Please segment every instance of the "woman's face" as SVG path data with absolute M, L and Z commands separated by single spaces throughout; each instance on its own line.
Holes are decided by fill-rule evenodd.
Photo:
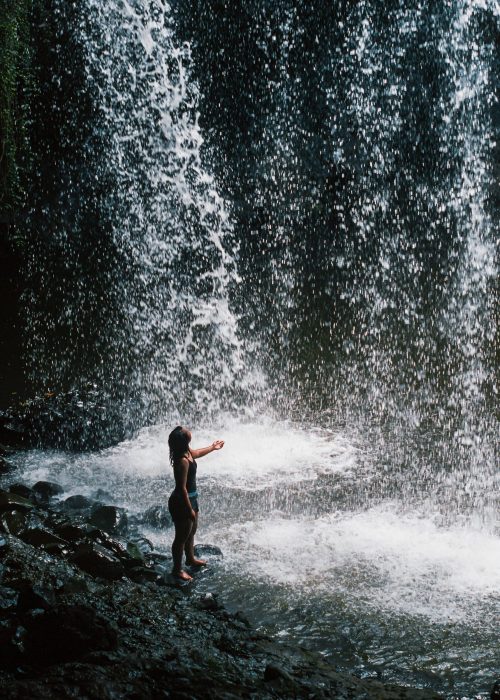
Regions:
M 183 427 L 183 431 L 186 436 L 188 440 L 188 443 L 192 442 L 191 441 L 192 436 L 190 431 L 188 429 L 184 428 Z

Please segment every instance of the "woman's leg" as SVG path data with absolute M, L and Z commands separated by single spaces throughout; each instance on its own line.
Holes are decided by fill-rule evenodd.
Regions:
M 193 523 L 193 526 L 185 543 L 184 549 L 186 556 L 186 564 L 192 566 L 201 566 L 206 565 L 206 560 L 201 560 L 196 558 L 194 552 L 194 536 L 197 530 L 198 522 L 198 511 L 196 517 Z
M 193 526 L 193 521 L 188 518 L 180 520 L 176 520 L 174 523 L 175 527 L 175 536 L 172 545 L 172 554 L 173 564 L 172 573 L 177 576 L 186 580 L 191 580 L 192 577 L 182 570 L 182 563 L 183 551 Z

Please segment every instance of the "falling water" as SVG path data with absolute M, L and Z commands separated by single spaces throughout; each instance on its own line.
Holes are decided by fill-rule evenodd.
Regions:
M 69 386 L 82 381 L 103 385 L 139 430 L 132 439 L 93 455 L 36 450 L 17 457 L 20 479 L 56 478 L 71 493 L 94 495 L 102 487 L 134 514 L 167 497 L 171 485 L 164 446 L 172 420 L 188 423 L 200 445 L 220 430 L 227 446 L 199 467 L 203 529 L 228 555 L 201 587 L 215 585 L 236 608 L 244 604 L 256 623 L 320 651 L 338 666 L 365 676 L 435 688 L 452 697 L 485 697 L 499 666 L 495 653 L 499 546 L 496 510 L 498 432 L 496 382 L 497 256 L 494 226 L 494 40 L 500 16 L 494 0 L 454 0 L 446 2 L 261 3 L 237 10 L 247 28 L 252 80 L 241 84 L 240 43 L 226 36 L 226 6 L 176 4 L 177 18 L 162 0 L 86 0 L 67 17 L 67 5 L 55 2 L 77 60 L 72 69 L 81 78 L 80 105 L 70 118 L 57 193 L 32 216 L 50 229 L 50 245 L 35 239 L 30 316 L 31 357 L 44 386 Z M 195 18 L 192 43 L 181 41 L 183 13 Z M 227 114 L 215 140 L 205 115 Z M 169 548 L 165 532 L 149 531 L 158 548 Z M 233 136 L 239 127 L 234 113 L 245 123 L 245 139 Z M 221 99 L 209 105 L 215 82 Z

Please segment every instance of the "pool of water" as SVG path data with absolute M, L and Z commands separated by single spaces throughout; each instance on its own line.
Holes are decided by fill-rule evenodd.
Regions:
M 402 473 L 393 459 L 355 432 L 320 426 L 304 428 L 299 424 L 262 417 L 244 422 L 228 418 L 209 430 L 193 426 L 193 447 L 202 446 L 221 436 L 227 441 L 223 450 L 199 460 L 198 477 L 201 510 L 198 541 L 216 544 L 225 552 L 223 560 L 214 560 L 195 585 L 198 589 L 218 592 L 229 608 L 242 610 L 258 626 L 283 641 L 297 643 L 320 652 L 339 669 L 392 682 L 433 688 L 449 697 L 484 698 L 500 673 L 498 626 L 500 606 L 500 540 L 497 529 L 474 515 L 444 508 L 442 499 L 433 504 L 426 489 L 416 489 L 413 498 L 398 488 Z M 64 486 L 67 493 L 94 495 L 99 488 L 134 514 L 154 504 L 165 503 L 173 484 L 167 449 L 168 426 L 158 426 L 140 431 L 136 438 L 99 453 L 78 454 L 53 451 L 32 451 L 16 455 L 17 478 L 31 483 L 38 479 L 54 479 Z M 171 531 L 146 530 L 158 549 L 169 551 Z

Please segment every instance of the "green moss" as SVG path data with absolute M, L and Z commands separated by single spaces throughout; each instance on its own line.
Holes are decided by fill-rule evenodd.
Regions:
M 30 160 L 28 138 L 29 97 L 31 82 L 30 38 L 31 34 L 30 17 L 33 0 L 0 0 L 0 222 L 5 223 L 13 223 L 18 213 L 25 204 L 27 179 Z

